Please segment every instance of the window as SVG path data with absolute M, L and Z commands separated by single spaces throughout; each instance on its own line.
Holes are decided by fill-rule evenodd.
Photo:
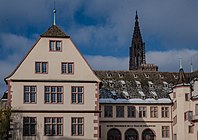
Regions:
M 84 119 L 82 118 L 72 118 L 72 129 L 70 130 L 72 130 L 71 134 L 74 135 L 83 135 L 84 133 Z
M 173 126 L 177 124 L 177 117 L 176 115 L 173 119 Z
M 139 107 L 139 117 L 141 118 L 142 117 L 146 117 L 146 107 Z
M 176 92 L 173 92 L 173 98 L 176 98 Z
M 62 62 L 61 65 L 61 73 L 64 74 L 74 74 L 74 63 L 72 62 Z
M 44 96 L 45 100 L 45 103 L 63 103 L 63 87 L 61 86 L 45 86 L 45 90 L 44 88 L 45 92 L 45 98 Z
M 48 63 L 46 62 L 36 62 L 35 65 L 35 73 L 47 73 L 47 71 Z
M 78 104 L 82 104 L 83 103 L 83 99 L 84 89 L 83 87 L 72 87 L 72 103 Z
M 162 137 L 165 138 L 169 138 L 170 134 L 169 126 L 162 126 Z
M 158 116 L 158 108 L 156 107 L 150 107 L 150 117 L 153 118 L 157 118 Z
M 169 107 L 162 107 L 161 110 L 161 117 L 164 118 L 168 118 L 169 116 Z
M 189 133 L 193 133 L 194 131 L 194 126 L 189 126 L 188 129 L 189 129 Z
M 111 106 L 104 106 L 104 117 L 113 117 L 113 107 Z
M 191 121 L 193 118 L 193 112 L 192 111 L 188 111 L 184 113 L 184 120 L 187 120 Z
M 36 134 L 36 117 L 23 117 L 23 136 L 35 136 Z
M 124 117 L 124 106 L 116 106 L 116 117 Z
M 196 104 L 195 107 L 195 115 L 198 115 L 198 104 Z
M 60 41 L 52 41 L 51 39 L 49 46 L 50 51 L 61 51 L 62 49 L 62 42 Z
M 36 103 L 36 86 L 24 86 L 24 103 Z
M 129 106 L 127 107 L 128 117 L 135 118 L 136 116 L 136 110 L 135 106 Z
M 185 101 L 189 101 L 190 100 L 189 93 L 185 93 Z
M 61 117 L 45 117 L 44 120 L 44 133 L 45 135 L 56 136 L 62 136 L 63 134 L 63 118 Z
M 173 104 L 173 112 L 177 107 L 177 102 L 176 100 Z

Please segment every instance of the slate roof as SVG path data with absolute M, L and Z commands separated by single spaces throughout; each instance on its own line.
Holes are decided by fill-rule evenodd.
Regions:
M 71 37 L 64 32 L 56 25 L 52 25 L 46 32 L 41 35 L 41 37 L 56 37 L 65 38 L 69 38 Z
M 140 99 L 144 100 L 153 99 L 157 100 L 160 99 L 170 99 L 169 94 L 172 90 L 173 87 L 177 84 L 179 80 L 179 76 L 180 76 L 178 72 L 152 72 L 132 71 L 95 71 L 96 75 L 101 79 L 102 83 L 102 85 L 100 89 L 100 101 L 104 102 L 103 98 L 108 100 L 111 99 L 117 100 L 118 99 L 124 99 L 134 101 L 130 99 Z M 189 73 L 185 73 L 186 79 L 188 81 L 192 80 L 193 78 L 198 77 L 198 70 L 197 72 Z M 126 100 L 125 103 L 127 102 Z

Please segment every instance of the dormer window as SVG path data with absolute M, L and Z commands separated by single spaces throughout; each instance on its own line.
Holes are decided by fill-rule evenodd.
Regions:
M 109 81 L 109 87 L 112 87 L 113 89 L 114 85 L 112 81 L 111 81 Z
M 177 75 L 173 75 L 175 79 L 178 79 L 178 76 Z
M 52 51 L 62 51 L 62 42 L 60 41 L 54 40 L 50 40 L 49 45 L 49 50 Z
M 150 80 L 149 82 L 148 80 L 149 88 L 153 88 L 153 84 Z
M 160 78 L 163 79 L 165 77 L 163 75 L 159 74 Z
M 134 78 L 138 78 L 138 75 L 137 74 L 133 74 Z
M 135 81 L 138 88 L 141 88 L 141 83 L 139 81 Z
M 123 75 L 125 74 L 119 73 L 119 78 L 123 78 L 125 76 Z
M 110 73 L 106 73 L 107 77 L 110 78 L 112 77 L 112 74 Z
M 168 88 L 168 83 L 167 82 L 163 82 L 163 87 Z
M 145 75 L 146 78 L 150 78 L 150 75 L 149 74 L 145 74 Z

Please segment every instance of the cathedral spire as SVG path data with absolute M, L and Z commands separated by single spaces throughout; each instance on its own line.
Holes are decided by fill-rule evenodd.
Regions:
M 139 24 L 137 11 L 136 10 L 135 20 L 134 33 L 133 31 L 132 41 L 130 49 L 130 57 L 129 70 L 135 70 L 140 66 L 143 64 L 146 64 L 145 53 L 145 43 L 143 42 L 140 30 Z
M 182 58 L 180 58 L 180 65 L 179 74 L 179 78 L 177 84 L 178 86 L 178 84 L 181 85 L 179 84 L 185 85 L 183 84 L 188 84 L 188 82 L 185 74 L 183 69 L 182 62 Z

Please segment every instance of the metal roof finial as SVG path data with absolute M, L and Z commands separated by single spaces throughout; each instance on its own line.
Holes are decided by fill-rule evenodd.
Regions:
M 53 25 L 56 25 L 56 15 L 55 4 L 55 0 L 54 1 L 54 8 L 53 12 L 54 14 L 54 18 Z

